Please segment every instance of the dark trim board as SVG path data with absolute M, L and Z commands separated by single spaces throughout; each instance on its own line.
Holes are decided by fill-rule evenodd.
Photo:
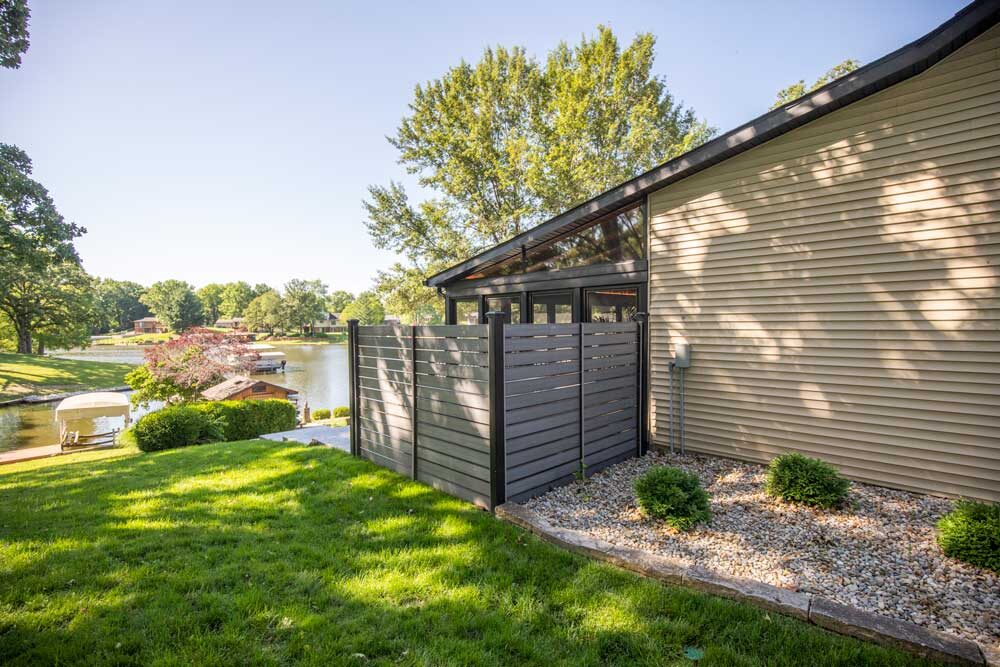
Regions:
M 481 268 L 517 256 L 524 247 L 528 249 L 573 232 L 599 217 L 642 201 L 649 194 L 848 105 L 921 73 L 978 36 L 1000 21 L 1000 0 L 976 0 L 930 33 L 901 48 L 777 109 L 762 115 L 686 153 L 599 195 L 507 241 L 486 250 L 429 278 L 425 283 L 432 287 L 448 286 Z

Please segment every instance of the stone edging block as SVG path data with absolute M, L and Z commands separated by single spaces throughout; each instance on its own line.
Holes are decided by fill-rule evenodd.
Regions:
M 639 550 L 614 545 L 580 531 L 556 527 L 537 514 L 517 503 L 507 503 L 494 509 L 498 518 L 528 530 L 545 540 L 579 554 L 609 563 L 657 580 L 700 590 L 719 596 L 741 601 L 814 624 L 827 630 L 903 650 L 927 658 L 953 663 L 1000 666 L 1000 652 L 973 642 L 906 622 L 893 619 L 838 603 L 822 596 L 792 591 L 756 581 L 719 574 L 702 567 Z

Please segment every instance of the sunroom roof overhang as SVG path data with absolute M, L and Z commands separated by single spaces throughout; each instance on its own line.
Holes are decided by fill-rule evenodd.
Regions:
M 597 196 L 513 238 L 429 278 L 425 283 L 432 287 L 442 287 L 492 265 L 519 256 L 521 252 L 570 234 L 602 216 L 643 201 L 648 194 L 712 166 L 849 104 L 919 74 L 996 24 L 1000 18 L 1000 0 L 977 0 L 960 11 L 954 17 L 923 37 L 811 93 L 763 115 L 684 154 Z

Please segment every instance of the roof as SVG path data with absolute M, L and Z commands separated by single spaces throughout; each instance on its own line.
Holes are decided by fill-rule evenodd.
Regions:
M 295 393 L 293 390 L 268 382 L 261 380 L 255 380 L 245 376 L 235 376 L 203 391 L 200 395 L 209 400 L 224 400 L 248 388 L 261 384 L 290 393 Z
M 522 247 L 529 249 L 569 234 L 602 216 L 628 206 L 642 202 L 648 194 L 786 133 L 818 118 L 921 73 L 996 24 L 1000 18 L 1000 0 L 976 0 L 939 27 L 917 40 L 814 91 L 750 121 L 690 151 L 570 209 L 507 241 L 482 252 L 429 278 L 425 284 L 433 287 L 446 285 L 480 269 L 520 255 Z
M 69 397 L 61 401 L 56 408 L 54 417 L 58 420 L 66 420 L 108 416 L 129 416 L 129 399 L 125 394 L 114 392 L 93 392 Z
M 158 324 L 159 320 L 155 317 L 151 316 L 146 316 L 148 317 L 141 318 L 133 321 L 136 322 L 157 322 Z

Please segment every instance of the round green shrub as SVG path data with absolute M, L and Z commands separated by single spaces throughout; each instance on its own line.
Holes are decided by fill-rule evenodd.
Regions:
M 708 494 L 701 486 L 698 476 L 673 467 L 654 467 L 635 481 L 635 489 L 639 505 L 646 514 L 652 518 L 660 520 L 679 530 L 688 530 L 698 523 L 710 521 L 711 517 Z
M 829 508 L 841 504 L 845 499 L 851 483 L 842 477 L 833 466 L 819 459 L 807 457 L 795 452 L 781 455 L 772 459 L 768 467 L 765 485 L 765 490 L 768 495 L 790 501 L 818 507 Z
M 221 423 L 223 430 L 223 436 L 219 438 L 227 441 L 246 440 L 255 438 L 262 434 L 290 430 L 296 427 L 297 419 L 296 409 L 290 402 L 279 399 L 255 399 L 206 402 L 195 404 L 191 408 L 210 416 Z
M 140 450 L 148 452 L 176 448 L 204 442 L 223 439 L 223 428 L 221 423 L 211 415 L 202 412 L 187 405 L 169 406 L 140 418 L 133 429 L 135 440 Z
M 966 500 L 961 500 L 956 503 L 954 510 L 940 519 L 937 525 L 938 532 L 937 541 L 945 555 L 981 567 L 1000 573 L 1000 506 Z
M 331 409 L 321 408 L 313 411 L 312 414 L 312 420 L 320 420 L 329 419 L 331 416 Z
M 333 413 L 333 417 L 339 418 L 346 417 L 350 417 L 350 408 L 345 406 L 334 407 Z

